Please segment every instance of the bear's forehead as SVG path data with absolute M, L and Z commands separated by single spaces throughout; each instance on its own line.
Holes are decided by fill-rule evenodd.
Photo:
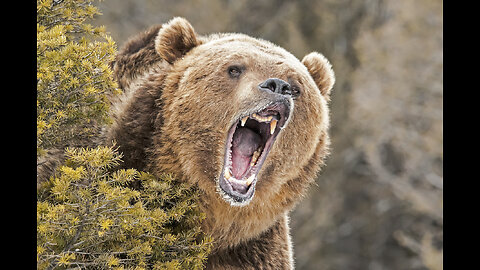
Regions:
M 240 65 L 245 66 L 248 70 L 257 72 L 265 75 L 278 76 L 281 74 L 291 77 L 293 76 L 306 79 L 308 72 L 305 66 L 293 55 L 284 49 L 268 41 L 252 37 L 242 34 L 216 34 L 206 38 L 202 45 L 195 48 L 191 56 L 198 64 L 207 62 L 219 69 L 223 69 L 231 65 Z
M 297 58 L 284 49 L 268 41 L 251 37 L 243 34 L 224 34 L 223 36 L 211 38 L 210 40 L 198 48 L 203 50 L 207 53 L 217 55 L 216 59 L 229 60 L 234 60 L 252 62 L 273 62 L 276 64 L 285 63 L 290 65 L 294 68 L 302 68 L 299 66 L 303 66 Z

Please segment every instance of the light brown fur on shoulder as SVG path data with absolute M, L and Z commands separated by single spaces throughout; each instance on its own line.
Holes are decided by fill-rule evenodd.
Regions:
M 155 173 L 170 172 L 182 180 L 198 186 L 202 194 L 199 204 L 207 216 L 201 227 L 214 237 L 215 245 L 206 269 L 293 269 L 293 263 L 288 224 L 288 213 L 302 197 L 315 178 L 329 152 L 329 113 L 327 102 L 335 79 L 329 63 L 323 55 L 315 52 L 309 54 L 301 61 L 285 50 L 269 42 L 240 34 L 215 34 L 207 36 L 197 35 L 191 25 L 184 18 L 176 18 L 161 26 L 155 26 L 131 39 L 119 53 L 113 64 L 115 75 L 125 93 L 116 103 L 113 112 L 115 123 L 107 133 L 107 141 L 115 140 L 124 155 L 125 167 L 133 167 Z

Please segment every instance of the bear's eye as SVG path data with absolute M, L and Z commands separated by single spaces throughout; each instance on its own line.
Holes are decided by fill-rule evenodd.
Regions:
M 292 85 L 291 90 L 291 94 L 293 98 L 295 98 L 299 96 L 300 94 L 300 88 L 296 85 Z
M 291 86 L 289 91 L 288 91 L 287 95 L 291 95 L 293 99 L 296 99 L 299 95 L 300 97 L 301 92 L 300 87 L 296 81 L 291 79 L 288 80 L 288 81 Z
M 238 66 L 230 66 L 228 69 L 228 73 L 231 78 L 237 78 L 241 75 L 242 71 L 242 68 Z

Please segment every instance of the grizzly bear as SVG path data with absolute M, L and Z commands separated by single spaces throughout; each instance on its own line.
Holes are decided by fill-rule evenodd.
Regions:
M 124 156 L 124 167 L 132 167 L 158 174 L 165 172 L 173 173 L 180 181 L 186 181 L 197 186 L 201 193 L 198 204 L 207 215 L 201 228 L 214 239 L 214 246 L 207 262 L 207 269 L 293 269 L 294 265 L 289 229 L 289 213 L 313 182 L 329 151 L 329 111 L 327 105 L 334 80 L 334 74 L 327 59 L 317 52 L 309 53 L 300 61 L 290 53 L 268 41 L 236 33 L 221 33 L 199 36 L 187 20 L 177 17 L 165 24 L 154 26 L 130 39 L 119 52 L 112 64 L 114 75 L 124 93 L 115 103 L 113 113 L 114 123 L 107 133 L 107 139 L 115 141 Z

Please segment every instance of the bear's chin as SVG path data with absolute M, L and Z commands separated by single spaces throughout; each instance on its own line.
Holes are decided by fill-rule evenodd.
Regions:
M 289 101 L 286 99 L 274 102 L 250 114 L 244 114 L 236 120 L 229 130 L 225 146 L 225 152 L 223 166 L 218 183 L 218 188 L 224 199 L 233 206 L 246 206 L 253 198 L 257 181 L 257 176 L 279 133 L 286 125 L 290 116 L 291 106 Z

